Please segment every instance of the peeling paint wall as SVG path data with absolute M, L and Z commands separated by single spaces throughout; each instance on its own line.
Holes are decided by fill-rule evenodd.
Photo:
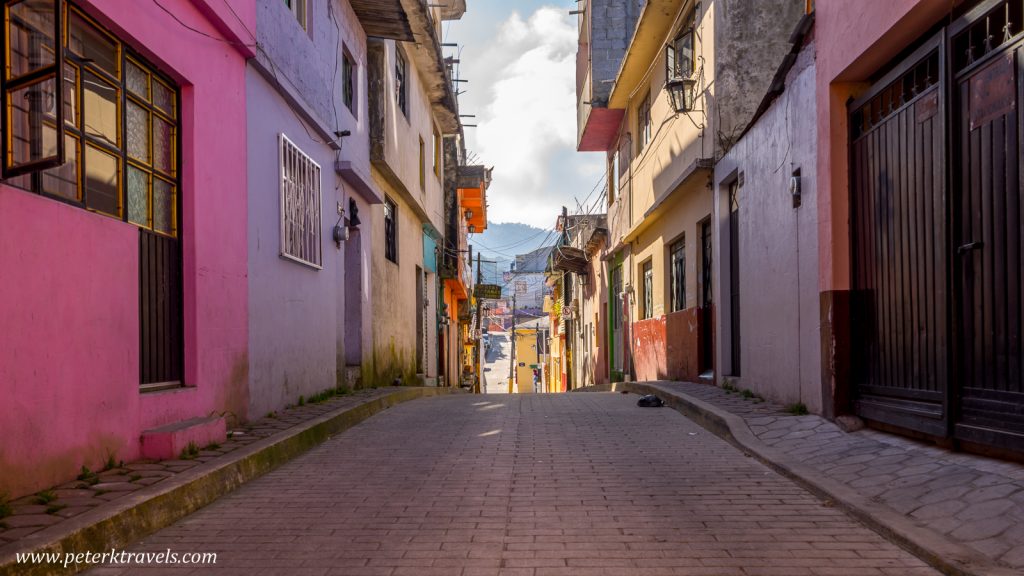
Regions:
M 717 122 L 715 140 L 717 158 L 725 153 L 735 142 L 751 119 L 763 96 L 767 91 L 779 64 L 791 47 L 790 36 L 805 10 L 805 0 L 715 0 L 715 67 L 714 74 L 717 98 L 715 112 Z
M 715 295 L 721 311 L 718 328 L 717 363 L 727 374 L 741 373 L 734 383 L 783 404 L 802 402 L 813 412 L 821 413 L 823 403 L 821 387 L 821 342 L 818 287 L 818 225 L 816 173 L 815 41 L 804 46 L 786 79 L 786 89 L 716 167 L 717 199 L 716 271 L 721 279 Z M 741 370 L 732 369 L 731 346 L 732 337 L 730 292 L 733 280 L 730 276 L 729 183 L 739 180 L 739 265 Z M 792 205 L 791 178 L 799 170 L 801 191 L 799 208 Z

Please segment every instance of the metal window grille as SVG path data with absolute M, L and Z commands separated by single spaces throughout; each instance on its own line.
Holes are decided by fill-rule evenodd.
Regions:
M 685 256 L 685 239 L 681 239 L 672 245 L 670 250 L 671 258 L 671 283 L 672 311 L 680 311 L 686 309 L 685 276 L 685 269 L 686 265 Z
M 385 255 L 386 259 L 397 264 L 397 207 L 394 201 L 385 196 L 384 208 L 385 214 L 384 222 L 385 221 L 384 229 L 385 235 Z
M 285 135 L 281 133 L 280 140 L 281 183 L 281 256 L 320 269 L 322 265 L 321 222 L 322 201 L 320 177 L 321 167 L 291 142 Z

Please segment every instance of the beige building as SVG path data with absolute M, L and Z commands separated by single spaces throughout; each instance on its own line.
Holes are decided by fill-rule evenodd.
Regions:
M 632 4 L 606 0 L 590 0 L 581 15 L 580 54 L 578 59 L 579 151 L 603 151 L 607 156 L 607 200 L 608 240 L 597 256 L 605 264 L 606 284 L 591 297 L 607 310 L 609 322 L 602 337 L 608 344 L 609 378 L 696 380 L 715 377 L 715 228 L 711 182 L 714 164 L 744 129 L 771 80 L 777 63 L 789 48 L 788 35 L 803 12 L 803 0 L 739 1 L 649 0 L 637 15 Z M 617 18 L 635 19 L 632 37 L 616 37 Z M 758 66 L 750 60 L 762 57 L 772 65 Z
M 367 290 L 373 286 L 373 337 L 371 358 L 364 364 L 363 381 L 376 384 L 394 383 L 437 385 L 445 363 L 439 358 L 441 283 L 438 273 L 438 252 L 445 226 L 444 187 L 444 138 L 459 138 L 461 133 L 456 97 L 441 46 L 441 22 L 460 18 L 465 11 L 465 2 L 431 5 L 413 0 L 401 0 L 378 8 L 395 12 L 385 40 L 368 31 L 367 64 L 369 95 L 370 155 L 373 184 L 382 192 L 383 204 L 374 208 L 373 222 L 374 237 Z

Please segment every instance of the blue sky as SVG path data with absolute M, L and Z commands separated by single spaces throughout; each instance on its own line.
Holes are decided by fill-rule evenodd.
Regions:
M 578 4 L 561 0 L 468 0 L 468 9 L 462 20 L 446 24 L 445 41 L 460 43 L 461 77 L 470 81 L 461 85 L 460 107 L 463 114 L 477 114 L 475 119 L 467 118 L 464 122 L 477 124 L 478 128 L 467 128 L 467 148 L 478 156 L 480 162 L 494 167 L 494 177 L 489 194 L 489 219 L 496 222 L 521 222 L 545 228 L 551 227 L 564 204 L 574 211 L 577 199 L 582 202 L 602 179 L 603 162 L 601 153 L 576 153 L 575 64 L 578 18 L 567 13 Z M 446 54 L 456 54 L 456 49 L 447 47 Z M 599 187 L 591 198 L 591 203 L 601 191 Z

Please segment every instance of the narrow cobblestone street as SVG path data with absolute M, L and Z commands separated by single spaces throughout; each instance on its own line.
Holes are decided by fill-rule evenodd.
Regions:
M 133 551 L 217 552 L 217 567 L 100 567 L 88 573 L 94 576 L 130 574 L 175 574 L 446 575 L 744 575 L 911 575 L 936 573 L 915 558 L 670 409 L 638 409 L 635 395 L 589 394 L 488 397 L 461 395 L 422 399 L 391 408 L 133 547 Z

